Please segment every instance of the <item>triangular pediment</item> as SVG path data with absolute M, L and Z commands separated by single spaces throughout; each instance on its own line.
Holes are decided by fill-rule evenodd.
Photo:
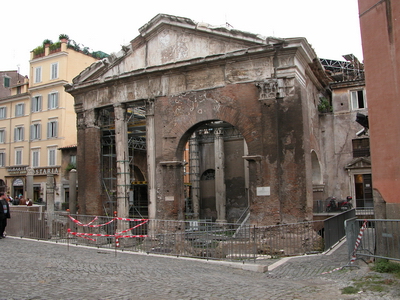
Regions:
M 244 62 L 237 66 L 239 76 L 234 76 L 236 80 L 248 81 L 250 77 L 258 81 L 262 78 L 267 78 L 271 76 L 273 54 L 276 48 L 287 49 L 286 56 L 282 55 L 280 63 L 284 66 L 293 65 L 293 56 L 295 52 L 304 56 L 305 61 L 312 62 L 316 57 L 315 53 L 305 38 L 285 38 L 263 37 L 259 35 L 238 30 L 225 26 L 212 26 L 206 23 L 196 22 L 189 19 L 163 14 L 159 14 L 138 30 L 140 34 L 118 52 L 93 64 L 81 72 L 78 76 L 73 79 L 73 84 L 66 86 L 66 90 L 71 93 L 74 91 L 98 84 L 109 83 L 119 80 L 127 80 L 138 83 L 142 80 L 163 74 L 182 74 L 194 69 L 200 73 L 201 67 L 219 66 L 223 63 L 228 65 L 228 70 L 232 63 Z M 264 60 L 261 65 L 253 66 L 249 61 L 248 56 L 256 57 L 259 53 L 263 55 L 268 52 L 270 57 Z M 160 94 L 161 88 L 150 92 L 152 96 Z
M 265 37 L 223 26 L 212 26 L 208 24 L 199 22 L 197 23 L 190 19 L 163 14 L 159 14 L 139 29 L 140 35 L 135 38 L 131 41 L 130 45 L 122 47 L 121 51 L 112 54 L 108 57 L 93 64 L 78 75 L 73 81 L 74 83 L 93 82 L 93 80 L 103 80 L 107 78 L 111 78 L 126 73 L 139 72 L 152 67 L 161 66 L 189 60 L 197 58 L 202 58 L 220 54 L 230 53 L 241 49 L 245 49 L 260 45 L 264 45 L 268 42 Z
M 346 170 L 351 169 L 366 169 L 366 168 L 370 169 L 371 167 L 371 161 L 369 157 L 359 157 L 354 159 L 345 166 L 345 168 Z

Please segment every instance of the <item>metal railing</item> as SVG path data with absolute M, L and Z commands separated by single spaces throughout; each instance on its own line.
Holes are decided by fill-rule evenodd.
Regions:
M 356 214 L 356 209 L 351 209 L 336 215 L 324 220 L 325 240 L 325 250 L 327 250 L 333 246 L 346 235 L 345 228 L 345 220 L 355 218 Z
M 346 236 L 348 243 L 348 248 L 349 258 L 354 255 L 358 258 L 380 258 L 400 261 L 400 220 L 380 219 L 369 219 L 363 220 L 354 218 L 346 221 Z M 358 247 L 354 246 L 358 243 Z
M 127 219 L 78 215 L 71 215 L 62 212 L 51 214 L 40 212 L 15 211 L 8 223 L 7 234 L 12 236 L 51 241 L 61 243 L 81 245 L 138 252 L 211 259 L 230 260 L 249 260 L 260 257 L 300 255 L 324 251 L 323 226 L 323 221 L 313 221 L 272 226 L 254 226 L 224 223 L 224 224 L 210 222 L 205 220 L 192 221 Z

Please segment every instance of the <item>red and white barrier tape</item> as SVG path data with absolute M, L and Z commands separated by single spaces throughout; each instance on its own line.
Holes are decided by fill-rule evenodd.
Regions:
M 357 237 L 354 249 L 352 253 L 352 256 L 349 264 L 353 264 L 356 259 L 356 252 L 359 246 L 364 232 L 366 228 L 367 222 L 367 220 L 364 220 L 364 222 Z M 344 266 L 343 266 L 330 271 L 321 273 L 321 275 L 326 274 L 327 274 L 340 270 L 344 268 Z
M 93 225 L 91 225 L 94 221 L 98 219 L 97 215 L 90 223 L 84 224 L 69 215 L 69 218 L 75 223 L 80 226 L 87 227 L 99 227 L 107 225 L 111 223 L 115 220 L 127 221 L 131 221 L 142 222 L 139 224 L 135 225 L 135 226 L 118 233 L 112 234 L 114 235 L 106 234 L 83 233 L 76 232 L 72 232 L 70 228 L 67 229 L 68 233 L 74 235 L 78 237 L 84 238 L 93 241 L 97 241 L 94 239 L 90 238 L 90 236 L 95 237 L 115 237 L 116 248 L 117 247 L 119 247 L 119 238 L 130 238 L 147 237 L 147 235 L 122 235 L 122 233 L 125 233 L 138 227 L 148 222 L 150 220 L 146 219 L 136 219 L 122 218 L 116 217 L 111 220 L 110 221 L 103 224 Z
M 78 225 L 86 227 L 99 227 L 107 225 L 111 223 L 116 220 L 129 221 L 138 221 L 136 222 L 143 221 L 148 221 L 148 219 L 133 219 L 116 217 L 112 219 L 108 222 L 102 224 L 94 225 L 90 225 L 99 218 L 97 216 L 90 222 L 86 224 L 81 223 L 81 222 L 69 215 L 69 217 L 72 221 Z
M 350 262 L 351 265 L 356 259 L 356 252 L 359 246 L 364 232 L 366 228 L 367 222 L 367 220 L 364 220 L 364 222 L 361 228 L 358 236 L 356 242 L 352 255 Z
M 138 227 L 148 222 L 148 220 L 145 221 L 131 228 L 121 231 L 120 233 L 125 233 Z
M 88 233 L 72 232 L 71 229 L 68 229 L 68 233 L 77 236 L 84 237 L 88 236 L 97 237 L 107 237 L 126 238 L 130 238 L 143 237 L 147 237 L 147 235 L 130 235 L 112 234 L 102 234 Z
M 94 225 L 90 225 L 99 218 L 97 216 L 90 222 L 86 224 L 84 224 L 77 220 L 71 216 L 69 214 L 69 218 L 75 223 L 80 226 L 87 227 L 99 227 L 107 225 L 113 222 L 115 220 L 113 219 L 106 223 L 102 224 Z

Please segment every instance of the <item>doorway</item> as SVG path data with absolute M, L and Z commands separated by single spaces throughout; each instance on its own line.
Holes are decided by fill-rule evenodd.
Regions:
M 358 174 L 354 175 L 355 188 L 356 206 L 358 208 L 373 208 L 373 203 L 372 182 L 372 175 L 370 174 Z

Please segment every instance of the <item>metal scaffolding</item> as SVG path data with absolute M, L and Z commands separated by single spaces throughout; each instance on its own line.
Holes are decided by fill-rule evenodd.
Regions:
M 130 214 L 142 216 L 142 212 L 147 211 L 147 206 L 143 205 L 143 200 L 140 196 L 143 192 L 143 188 L 138 188 L 133 185 L 137 185 L 142 187 L 146 185 L 142 179 L 138 184 L 134 174 L 138 172 L 134 165 L 135 151 L 146 151 L 146 125 L 145 108 L 142 106 L 126 106 L 125 121 L 127 126 L 129 158 L 128 156 L 131 173 L 125 176 L 130 176 L 129 180 L 132 184 L 126 188 L 126 197 L 129 197 Z M 103 186 L 107 199 L 104 201 L 103 206 L 106 214 L 111 215 L 117 209 L 117 186 L 116 153 L 115 126 L 114 108 L 110 106 L 99 110 L 99 124 L 102 133 L 101 142 L 101 173 Z
M 353 54 L 343 55 L 346 61 L 341 61 L 329 59 L 319 59 L 326 72 L 334 81 L 362 80 L 364 79 L 364 65 L 360 62 L 358 60 Z
M 132 217 L 148 217 L 148 207 L 147 184 L 143 175 L 135 164 L 135 161 L 140 151 L 146 151 L 146 108 L 143 106 L 127 105 L 125 108 L 125 120 L 127 128 L 129 157 L 125 159 L 129 161 L 130 173 L 125 175 L 129 177 L 130 186 L 126 188 L 126 192 L 123 196 L 129 199 L 129 215 Z M 203 143 L 214 143 L 215 130 L 220 130 L 223 134 L 224 140 L 243 138 L 238 130 L 230 124 L 222 121 L 213 121 L 198 127 L 189 140 L 184 151 L 184 159 L 186 163 L 184 174 L 184 179 L 185 201 L 186 205 L 185 210 L 186 218 L 199 218 L 200 180 L 200 159 L 201 155 L 199 145 Z M 106 197 L 103 204 L 106 214 L 111 215 L 117 208 L 118 201 L 117 196 L 117 165 L 115 123 L 114 107 L 110 106 L 99 110 L 99 124 L 102 133 L 101 140 L 101 170 L 102 182 Z M 141 153 L 143 157 L 147 157 Z

